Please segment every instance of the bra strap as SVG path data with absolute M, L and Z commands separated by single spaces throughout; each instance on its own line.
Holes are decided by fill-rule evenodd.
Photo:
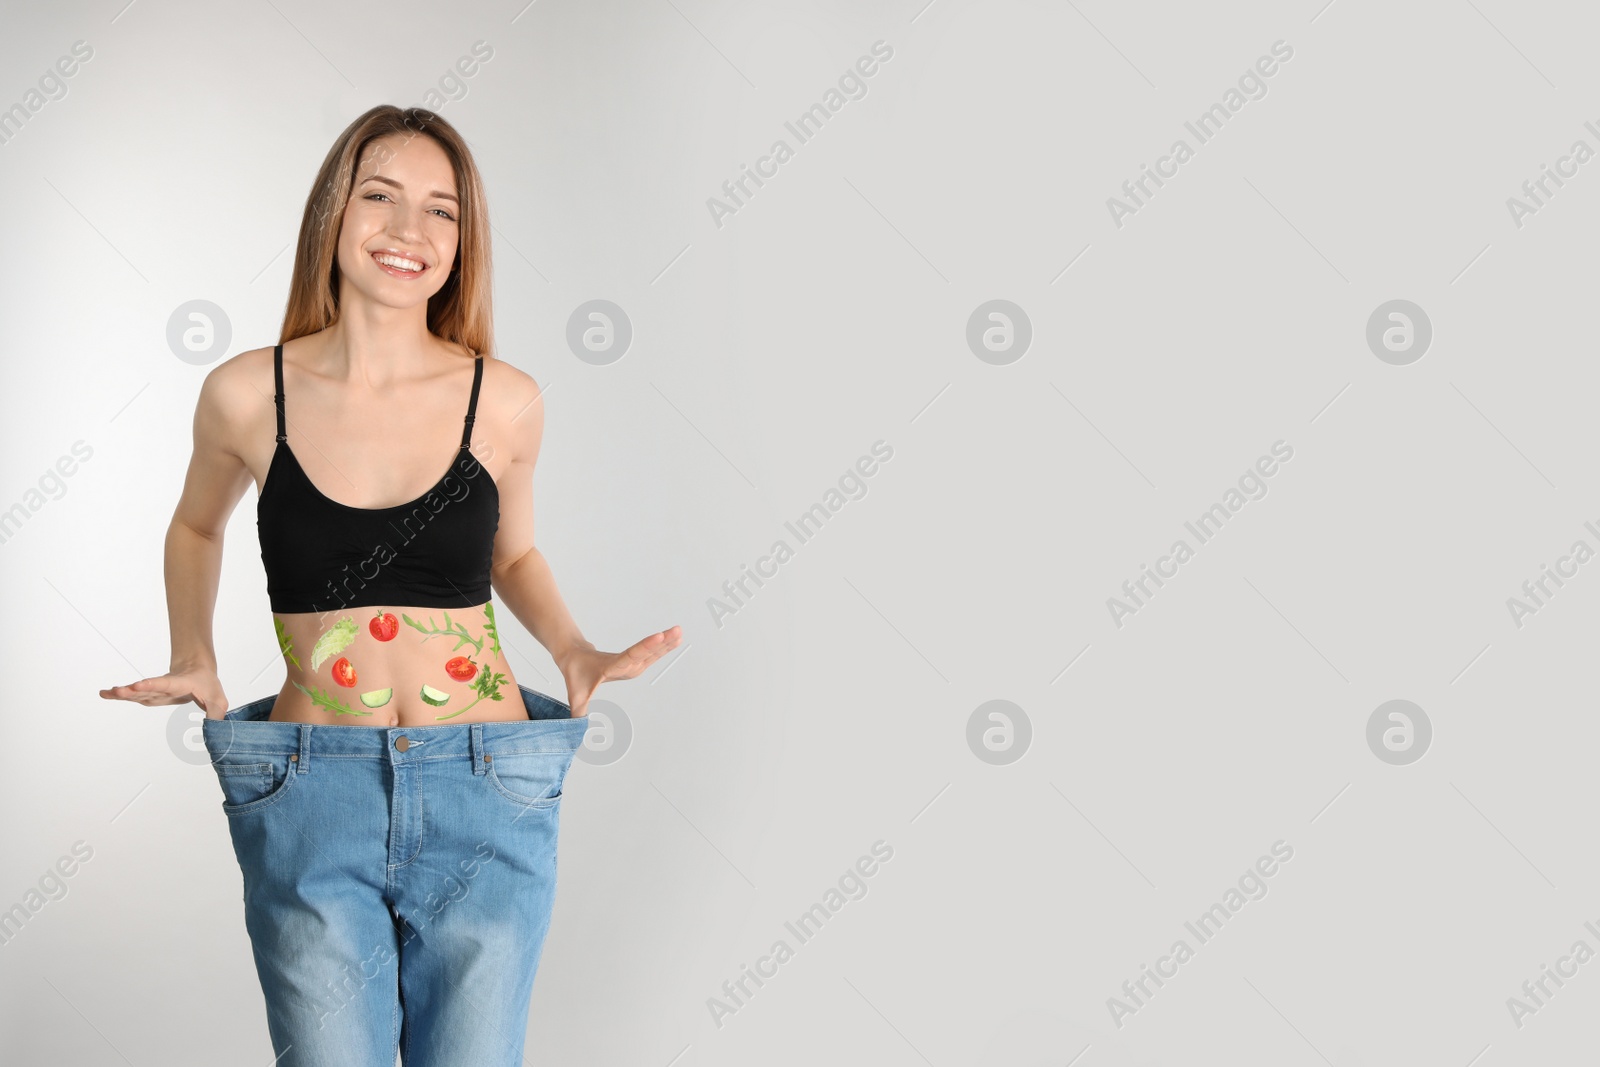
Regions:
M 483 359 L 480 355 L 475 361 L 475 370 L 468 411 L 465 417 L 461 449 L 468 449 L 470 445 L 476 406 L 480 390 L 483 370 Z
M 277 442 L 282 443 L 286 442 L 285 397 L 284 393 L 282 344 L 277 344 L 274 351 L 274 367 L 276 392 L 274 397 L 277 417 Z

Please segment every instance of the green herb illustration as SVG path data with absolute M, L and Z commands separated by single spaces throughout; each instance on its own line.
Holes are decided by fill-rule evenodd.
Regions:
M 484 669 L 478 675 L 470 688 L 479 695 L 472 702 L 455 712 L 444 715 L 436 716 L 436 720 L 453 718 L 464 713 L 483 700 L 488 699 L 499 701 L 504 699 L 504 695 L 498 690 L 508 681 L 505 675 L 492 672 L 488 669 Z
M 328 694 L 320 688 L 314 691 L 296 682 L 292 683 L 310 698 L 314 705 L 326 708 L 337 715 L 370 715 L 371 711 L 355 711 L 346 704 L 335 697 Z
M 359 631 L 358 623 L 353 618 L 348 616 L 339 620 L 326 632 L 321 635 L 313 647 L 311 659 L 311 668 L 314 672 L 325 660 L 342 652 L 354 641 Z
M 486 632 L 492 644 L 490 653 L 494 656 L 499 657 L 501 653 L 501 648 L 498 638 L 498 634 L 492 602 L 486 602 L 484 606 L 487 621 L 485 625 Z
M 288 633 L 281 619 L 274 617 L 274 626 L 280 648 L 280 652 L 297 670 L 301 668 L 300 662 L 293 652 L 292 638 Z
M 429 615 L 427 627 L 406 615 L 402 614 L 403 622 L 424 634 L 424 641 L 437 636 L 456 637 L 456 643 L 452 651 L 458 650 L 464 645 L 471 645 L 475 652 L 482 653 L 483 638 L 475 639 L 471 637 L 463 624 L 458 621 L 452 623 L 448 611 L 444 612 L 444 629 L 437 628 Z

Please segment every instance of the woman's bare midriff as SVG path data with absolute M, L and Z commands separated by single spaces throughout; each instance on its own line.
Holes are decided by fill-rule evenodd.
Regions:
M 492 602 L 474 607 L 442 609 L 389 605 L 352 608 L 325 613 L 275 614 L 274 625 L 287 668 L 287 680 L 273 707 L 269 720 L 329 725 L 388 726 L 408 727 L 527 719 L 527 711 L 500 641 Z

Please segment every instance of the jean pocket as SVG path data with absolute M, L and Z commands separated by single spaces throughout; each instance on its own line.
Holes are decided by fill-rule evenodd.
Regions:
M 570 764 L 571 754 L 566 752 L 537 751 L 533 752 L 489 753 L 486 775 L 491 785 L 501 796 L 522 808 L 553 808 L 561 801 L 564 777 Z
M 247 759 L 213 764 L 223 793 L 223 811 L 230 816 L 239 815 L 268 806 L 281 798 L 294 782 L 293 764 L 287 755 L 251 763 Z

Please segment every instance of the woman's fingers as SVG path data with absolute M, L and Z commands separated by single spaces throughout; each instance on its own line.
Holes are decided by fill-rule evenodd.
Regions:
M 136 682 L 131 684 L 114 686 L 100 691 L 101 695 L 107 699 L 140 700 L 145 696 L 145 691 L 139 688 L 142 683 Z
M 663 639 L 659 645 L 647 652 L 648 658 L 644 661 L 643 666 L 647 666 L 678 646 L 681 641 L 681 626 L 674 626 L 645 640 L 652 641 L 659 637 Z
M 147 706 L 155 706 L 187 702 L 194 698 L 171 674 L 145 679 L 126 685 L 115 686 L 99 691 L 102 698 L 134 701 Z
M 646 665 L 677 646 L 682 628 L 675 626 L 668 630 L 653 634 L 638 642 L 628 650 L 626 654 Z
M 681 640 L 681 626 L 674 626 L 667 630 L 652 634 L 619 653 L 590 652 L 582 656 L 572 667 L 573 673 L 567 676 L 570 706 L 576 718 L 586 714 L 586 704 L 600 684 L 607 681 L 632 679 L 636 677 L 667 652 L 678 646 Z M 588 692 L 581 701 L 577 700 L 577 690 L 587 685 Z M 590 684 L 584 681 L 596 667 L 599 675 Z
M 618 655 L 607 674 L 607 680 L 624 680 L 636 677 L 662 656 L 677 646 L 681 635 L 681 628 L 676 626 L 667 630 L 648 636 Z

